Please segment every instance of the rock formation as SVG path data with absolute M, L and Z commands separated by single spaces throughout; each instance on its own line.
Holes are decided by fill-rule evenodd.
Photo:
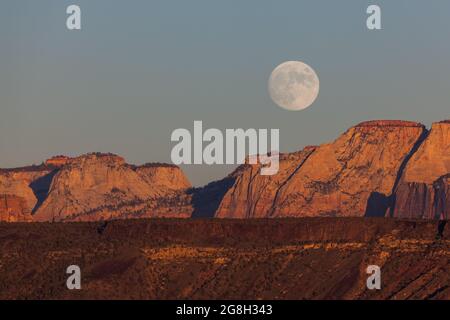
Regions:
M 450 207 L 444 204 L 450 201 L 448 192 L 449 186 L 448 174 L 450 173 L 450 121 L 445 121 L 438 123 L 434 123 L 428 135 L 421 145 L 408 162 L 395 191 L 395 205 L 393 212 L 393 217 L 410 218 L 438 218 L 442 212 L 448 217 L 450 213 Z
M 137 205 L 144 202 L 148 199 L 167 196 L 169 192 L 189 187 L 189 183 L 179 168 L 174 166 L 160 165 L 137 167 L 126 164 L 124 159 L 118 156 L 110 154 L 98 154 L 94 153 L 71 159 L 54 177 L 47 197 L 34 215 L 34 219 L 38 221 L 85 219 L 84 215 L 90 216 L 89 220 L 97 220 L 96 212 L 108 208 L 112 211 L 126 205 Z M 115 216 L 111 211 L 112 216 Z
M 148 164 L 141 166 L 127 164 L 123 158 L 115 155 L 94 153 L 72 158 L 61 156 L 53 157 L 40 166 L 0 170 L 0 221 L 84 221 L 152 217 L 195 217 L 243 218 L 326 216 L 351 216 L 417 218 L 433 219 L 442 215 L 449 217 L 450 143 L 450 121 L 435 123 L 429 132 L 421 123 L 403 121 L 383 120 L 363 122 L 349 129 L 334 141 L 318 146 L 309 146 L 298 152 L 280 155 L 280 170 L 275 176 L 264 176 L 260 174 L 261 166 L 246 163 L 222 180 L 213 182 L 202 188 L 193 188 L 179 167 L 166 164 Z
M 163 192 L 167 190 L 179 190 L 186 189 L 191 187 L 190 183 L 182 171 L 178 167 L 174 165 L 155 163 L 150 163 L 142 166 L 134 167 L 137 174 L 148 184 L 154 187 L 155 191 L 159 191 Z
M 29 221 L 31 217 L 31 213 L 40 201 L 47 191 L 45 183 L 54 171 L 55 167 L 44 165 L 10 169 L 0 169 L 0 198 L 2 202 L 0 206 L 0 221 L 7 221 L 12 218 L 15 221 Z
M 55 156 L 45 161 L 45 165 L 50 166 L 61 167 L 63 166 L 70 161 L 70 157 L 69 157 L 62 155 L 57 155 L 59 156 Z
M 11 222 L 27 222 L 32 221 L 31 213 L 27 204 L 25 198 L 13 195 L 2 194 L 4 195 L 0 195 L 0 221 Z
M 59 156 L 49 159 L 43 165 L 0 171 L 0 221 L 57 221 L 94 220 L 130 217 L 134 214 L 138 217 L 167 216 L 181 216 L 188 217 L 192 211 L 191 207 L 183 214 L 168 205 L 180 197 L 180 192 L 190 187 L 190 183 L 180 169 L 176 166 L 164 164 L 149 164 L 142 166 L 135 166 L 126 164 L 124 159 L 116 155 L 93 153 L 74 158 Z
M 398 172 L 411 151 L 424 135 L 426 131 L 423 125 L 414 122 L 398 121 L 368 121 L 360 124 L 350 129 L 333 142 L 305 150 L 296 155 L 284 156 L 281 173 L 272 177 L 259 177 L 251 167 L 239 174 L 234 185 L 224 198 L 216 216 L 241 218 L 250 217 L 278 217 L 327 216 L 345 216 L 384 215 L 388 206 L 388 198 L 391 194 Z
M 269 213 L 273 210 L 274 201 L 277 197 L 279 191 L 292 177 L 300 168 L 317 147 L 309 146 L 298 152 L 287 154 L 280 154 L 279 163 L 279 171 L 276 175 L 270 176 L 266 176 L 260 175 L 261 164 L 254 165 L 246 164 L 241 166 L 234 172 L 230 176 L 234 183 L 224 196 L 216 213 L 216 217 L 223 218 L 256 218 L 267 217 Z

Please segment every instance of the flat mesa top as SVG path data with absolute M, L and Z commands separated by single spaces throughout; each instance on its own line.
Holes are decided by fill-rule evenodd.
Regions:
M 365 121 L 355 126 L 358 127 L 423 127 L 424 125 L 420 123 L 411 121 L 395 120 L 372 120 L 370 121 Z

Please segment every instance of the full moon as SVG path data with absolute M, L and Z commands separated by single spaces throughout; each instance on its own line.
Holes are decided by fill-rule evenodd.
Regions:
M 303 62 L 297 61 L 288 61 L 281 64 L 274 69 L 270 77 L 268 86 L 270 95 L 273 101 L 279 106 L 288 110 L 302 110 L 311 106 L 318 96 L 320 85 L 318 76 L 312 68 Z

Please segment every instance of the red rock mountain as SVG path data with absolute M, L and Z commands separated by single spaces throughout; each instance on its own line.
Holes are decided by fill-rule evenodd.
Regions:
M 279 163 L 279 171 L 276 175 L 270 176 L 266 176 L 260 175 L 261 166 L 246 164 L 241 166 L 234 172 L 229 177 L 234 180 L 233 185 L 226 193 L 222 200 L 216 213 L 216 217 L 225 218 L 256 218 L 267 217 L 274 209 L 274 201 L 278 196 L 279 192 L 292 178 L 316 149 L 314 146 L 309 146 L 298 152 L 287 154 L 280 154 Z
M 4 194 L 0 196 L 0 221 L 11 222 L 27 222 L 32 221 L 32 217 L 26 203 L 25 199 L 18 196 Z
M 4 196 L 4 201 L 0 202 L 0 211 L 2 220 L 20 220 L 49 221 L 94 220 L 110 218 L 121 218 L 125 211 L 120 208 L 134 207 L 134 209 L 143 204 L 147 205 L 174 196 L 178 191 L 190 188 L 190 183 L 180 169 L 176 166 L 164 164 L 149 164 L 142 166 L 127 165 L 122 157 L 110 154 L 101 154 L 93 153 L 60 162 L 61 156 L 56 163 L 52 160 L 48 161 L 42 166 L 0 171 L 0 200 Z M 165 216 L 165 212 L 153 211 L 144 213 L 141 209 L 139 217 L 158 216 Z
M 275 176 L 260 176 L 260 165 L 244 164 L 222 180 L 213 182 L 202 188 L 192 188 L 180 168 L 165 164 L 152 164 L 137 166 L 127 164 L 123 158 L 110 154 L 89 154 L 74 158 L 58 156 L 48 160 L 41 166 L 0 170 L 0 221 L 89 221 L 116 218 L 167 217 L 199 217 L 244 218 L 324 216 L 387 216 L 405 218 L 436 218 L 443 214 L 448 218 L 450 207 L 450 121 L 435 123 L 429 131 L 420 123 L 401 121 L 384 120 L 365 122 L 352 127 L 331 143 L 307 147 L 297 152 L 280 155 L 280 170 Z
M 387 209 L 387 199 L 391 194 L 398 173 L 414 146 L 421 140 L 426 131 L 424 126 L 418 123 L 401 121 L 372 121 L 362 123 L 350 129 L 333 142 L 302 151 L 299 158 L 285 156 L 281 161 L 283 167 L 288 168 L 287 173 L 283 170 L 274 178 L 268 178 L 277 186 L 263 196 L 265 206 L 260 205 L 260 198 L 250 201 L 255 197 L 249 197 L 249 202 L 255 204 L 250 208 L 242 209 L 242 206 L 234 205 L 248 197 L 244 191 L 241 198 L 236 190 L 250 190 L 254 195 L 266 188 L 259 182 L 265 178 L 248 179 L 250 168 L 244 173 L 239 175 L 235 184 L 224 198 L 216 215 L 220 217 L 234 217 L 238 218 L 249 217 L 355 216 L 372 215 L 384 215 Z
M 11 169 L 0 169 L 0 221 L 27 221 L 31 220 L 31 215 L 33 210 L 38 204 L 41 199 L 46 196 L 48 189 L 48 185 L 53 174 L 54 167 L 45 165 L 33 166 L 23 168 Z
M 406 218 L 438 218 L 444 212 L 449 213 L 450 203 L 449 190 L 450 156 L 450 120 L 438 123 L 434 123 L 426 138 L 408 162 L 395 191 L 395 208 L 392 216 Z

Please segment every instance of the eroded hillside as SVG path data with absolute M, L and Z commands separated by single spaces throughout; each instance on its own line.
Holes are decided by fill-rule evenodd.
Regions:
M 148 219 L 115 221 L 107 223 L 48 223 L 0 224 L 0 299 L 241 299 L 450 299 L 449 261 L 450 257 L 450 231 L 446 229 L 443 240 L 435 240 L 436 224 L 432 222 L 369 218 L 301 218 L 303 219 L 193 220 Z M 82 291 L 69 291 L 66 287 L 66 268 L 70 265 L 79 265 L 82 273 Z M 373 291 L 366 289 L 367 265 L 379 265 L 382 273 L 382 289 Z
M 322 216 L 341 217 L 390 217 L 436 219 L 449 217 L 450 203 L 449 185 L 450 163 L 450 121 L 443 121 L 433 124 L 429 131 L 421 123 L 393 120 L 380 120 L 361 123 L 347 130 L 334 141 L 317 146 L 309 146 L 297 152 L 280 154 L 280 171 L 272 176 L 261 176 L 261 164 L 244 164 L 222 180 L 213 182 L 202 188 L 193 188 L 179 167 L 168 164 L 131 165 L 118 155 L 93 153 L 73 158 L 58 156 L 50 159 L 40 166 L 0 170 L 0 221 L 94 221 L 116 219 L 160 217 L 183 218 L 198 217 L 237 218 L 262 218 Z

